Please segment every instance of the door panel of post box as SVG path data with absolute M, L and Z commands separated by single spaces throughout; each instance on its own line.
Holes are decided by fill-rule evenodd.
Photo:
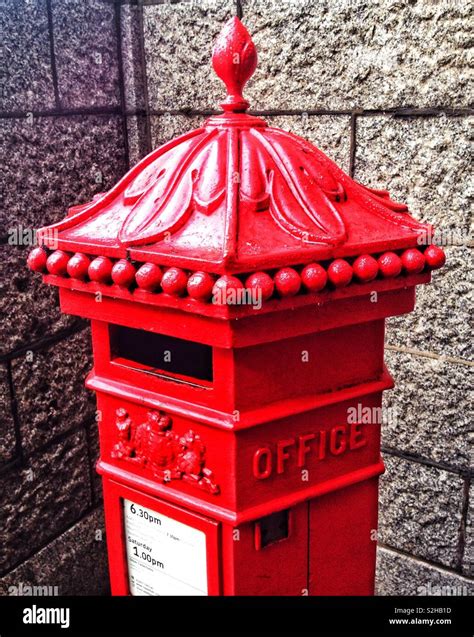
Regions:
M 235 529 L 223 524 L 222 533 L 223 577 L 224 595 L 283 595 L 298 596 L 307 594 L 308 582 L 308 504 L 305 502 L 291 508 L 242 525 Z
M 310 595 L 373 595 L 374 589 L 378 495 L 378 477 L 376 477 L 314 499 L 310 503 L 309 519 L 310 539 L 309 565 L 310 579 L 309 587 Z
M 181 507 L 175 506 L 105 478 L 104 483 L 104 498 L 108 549 L 112 591 L 113 595 L 219 595 L 221 590 L 219 556 L 219 523 Z
M 101 392 L 97 392 L 98 409 L 101 414 L 100 435 L 101 461 L 127 472 L 137 479 L 143 478 L 168 490 L 181 492 L 221 507 L 233 507 L 235 502 L 235 486 L 233 482 L 234 448 L 234 439 L 231 432 L 207 426 L 190 418 L 155 407 L 150 407 Z
M 239 509 L 257 505 L 282 496 L 304 494 L 303 497 L 311 497 L 310 490 L 326 483 L 330 486 L 332 480 L 343 480 L 346 475 L 349 479 L 354 472 L 367 471 L 373 475 L 380 470 L 380 424 L 381 392 L 324 407 L 237 432 L 237 457 L 236 464 L 239 474 L 237 485 L 237 504 Z

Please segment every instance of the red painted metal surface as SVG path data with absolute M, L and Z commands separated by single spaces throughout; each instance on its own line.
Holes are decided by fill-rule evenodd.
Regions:
M 410 216 L 406 205 L 393 202 L 387 192 L 368 188 L 354 181 L 318 149 L 302 138 L 268 126 L 265 121 L 245 113 L 249 103 L 241 95 L 244 84 L 256 69 L 256 51 L 249 34 L 235 17 L 227 24 L 216 42 L 213 55 L 213 66 L 226 85 L 228 93 L 222 115 L 208 119 L 204 126 L 169 142 L 151 153 L 136 166 L 111 190 L 98 196 L 90 204 L 72 207 L 66 219 L 41 231 L 46 245 L 54 240 L 60 249 L 119 258 L 128 257 L 135 260 L 216 272 L 244 272 L 346 256 L 417 247 L 420 233 L 429 234 L 431 229 Z
M 207 594 L 364 595 L 373 594 L 377 519 L 377 484 L 383 465 L 380 456 L 380 412 L 382 392 L 393 384 L 384 364 L 384 318 L 413 310 L 416 285 L 430 282 L 431 271 L 445 264 L 441 248 L 423 245 L 423 235 L 432 236 L 431 228 L 416 221 L 404 205 L 393 202 L 386 191 L 376 191 L 359 185 L 309 142 L 271 127 L 245 112 L 249 105 L 241 94 L 257 63 L 255 47 L 242 24 L 236 17 L 228 22 L 213 48 L 213 67 L 228 89 L 222 115 L 210 118 L 203 126 L 153 151 L 106 193 L 98 194 L 91 203 L 71 208 L 65 220 L 40 231 L 42 245 L 31 252 L 27 265 L 59 288 L 62 311 L 91 319 L 94 363 L 86 385 L 96 392 L 99 412 L 100 456 L 98 471 L 102 474 L 113 594 L 126 595 L 136 583 L 126 551 L 129 533 L 123 524 L 128 501 L 205 534 Z M 177 358 L 179 365 L 167 367 L 166 352 Z

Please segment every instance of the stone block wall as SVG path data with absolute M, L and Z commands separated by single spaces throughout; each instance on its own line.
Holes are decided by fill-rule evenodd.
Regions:
M 378 594 L 470 594 L 474 588 L 472 454 L 469 443 L 473 357 L 470 321 L 472 314 L 472 192 L 469 150 L 474 111 L 469 96 L 467 59 L 472 7 L 459 0 L 196 0 L 165 2 L 142 0 L 5 0 L 4 5 L 8 83 L 2 98 L 0 121 L 7 134 L 6 202 L 2 227 L 2 295 L 6 313 L 0 373 L 4 403 L 0 455 L 0 492 L 7 515 L 0 562 L 1 590 L 20 582 L 58 585 L 60 594 L 107 593 L 107 581 L 99 483 L 92 470 L 97 448 L 93 400 L 81 386 L 90 363 L 89 334 L 83 322 L 59 314 L 55 294 L 27 272 L 23 264 L 30 245 L 10 243 L 10 229 L 37 227 L 61 218 L 68 205 L 81 202 L 113 184 L 124 171 L 154 147 L 199 124 L 216 109 L 224 90 L 209 67 L 210 44 L 230 15 L 241 15 L 259 50 L 259 65 L 246 93 L 254 111 L 264 115 L 270 123 L 310 139 L 354 177 L 370 186 L 388 188 L 395 199 L 407 202 L 416 218 L 432 221 L 441 230 L 449 262 L 419 294 L 415 313 L 388 321 L 386 362 L 395 379 L 397 388 L 387 393 L 383 448 L 387 470 L 382 480 L 377 585 Z
M 63 218 L 68 206 L 89 200 L 96 193 L 111 187 L 129 167 L 121 43 L 120 7 L 98 0 L 3 0 L 0 10 L 6 80 L 0 98 L 0 125 L 2 129 L 3 203 L 0 220 L 2 338 L 0 356 L 1 409 L 0 442 L 0 594 L 10 594 L 27 585 L 51 586 L 57 594 L 108 594 L 108 580 L 100 487 L 94 466 L 97 455 L 97 431 L 94 398 L 84 387 L 84 377 L 92 366 L 89 329 L 84 321 L 60 314 L 56 291 L 43 284 L 25 268 L 25 259 L 31 247 L 33 229 Z

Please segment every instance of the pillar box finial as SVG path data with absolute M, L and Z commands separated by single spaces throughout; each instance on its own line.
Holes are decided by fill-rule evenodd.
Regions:
M 213 69 L 226 86 L 228 94 L 226 99 L 221 105 L 224 111 L 237 112 L 245 112 L 249 106 L 248 101 L 243 98 L 242 92 L 245 85 L 254 72 L 257 64 L 257 53 L 253 42 L 247 30 L 237 17 L 233 17 L 224 26 L 214 45 L 212 57 Z

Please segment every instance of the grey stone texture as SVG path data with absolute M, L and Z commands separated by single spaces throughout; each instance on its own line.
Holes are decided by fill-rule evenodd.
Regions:
M 191 130 L 198 128 L 203 125 L 206 119 L 204 116 L 190 116 L 182 114 L 174 115 L 166 113 L 161 116 L 151 116 L 151 132 L 152 144 L 153 150 L 170 140 Z
M 304 113 L 300 115 L 286 116 L 265 116 L 264 118 L 270 126 L 282 129 L 304 138 L 311 142 L 338 164 L 344 171 L 349 172 L 350 156 L 350 116 L 310 115 Z
M 382 428 L 382 439 L 385 446 L 411 455 L 447 465 L 465 471 L 472 467 L 472 454 L 469 435 L 474 419 L 472 401 L 470 397 L 474 368 L 461 364 L 446 362 L 441 359 L 429 358 L 387 350 L 385 356 L 386 364 L 395 381 L 395 388 L 384 393 L 384 405 L 387 417 Z
M 0 29 L 3 47 L 2 66 L 3 76 L 0 100 L 0 112 L 26 111 L 53 108 L 55 104 L 46 0 L 4 0 L 0 8 Z
M 469 336 L 473 304 L 472 284 L 473 278 L 472 253 L 472 232 L 472 198 L 473 194 L 469 153 L 470 125 L 472 118 L 435 117 L 431 118 L 397 119 L 390 117 L 360 117 L 357 121 L 357 146 L 354 177 L 370 186 L 388 189 L 394 198 L 407 203 L 415 216 L 438 227 L 441 242 L 461 243 L 446 247 L 447 264 L 441 271 L 433 273 L 433 284 L 419 289 L 416 313 L 391 320 L 387 332 L 389 343 L 430 351 L 446 356 L 472 359 L 472 342 Z
M 437 564 L 459 569 L 461 519 L 463 503 L 463 479 L 454 473 L 401 458 L 384 454 L 386 471 L 381 480 L 380 501 L 379 539 L 383 544 Z
M 471 337 L 474 305 L 473 285 L 474 281 L 473 248 L 461 246 L 449 246 L 445 248 L 447 261 L 444 267 L 438 271 L 433 272 L 431 284 L 420 286 L 417 290 L 417 298 L 415 311 L 407 315 L 390 318 L 387 325 L 386 338 L 388 343 L 400 347 L 406 347 L 435 353 L 443 357 L 452 357 L 474 362 L 473 341 Z
M 145 116 L 138 115 L 136 116 L 127 116 L 127 129 L 129 153 L 129 162 L 131 168 L 138 163 L 147 153 L 148 148 L 147 135 L 147 121 Z
M 87 438 L 89 450 L 89 456 L 91 472 L 92 488 L 93 503 L 99 505 L 102 503 L 102 477 L 96 472 L 96 465 L 99 458 L 99 444 L 98 425 L 95 421 L 87 427 Z
M 391 550 L 385 547 L 379 546 L 377 552 L 376 594 L 381 595 L 432 596 L 474 596 L 474 582 L 460 575 L 435 566 L 431 564 Z
M 84 596 L 109 594 L 106 546 L 103 513 L 101 509 L 96 509 L 42 549 L 36 554 L 0 580 L 0 595 L 18 595 L 29 586 L 54 587 L 48 591 L 60 596 L 71 595 Z
M 51 344 L 47 349 L 30 352 L 12 361 L 12 376 L 23 447 L 27 454 L 44 445 L 57 436 L 91 421 L 95 413 L 95 399 L 92 392 L 84 388 L 84 379 L 93 366 L 89 329 L 86 329 L 58 343 Z
M 91 504 L 89 470 L 85 437 L 83 432 L 76 432 L 59 443 L 31 457 L 25 466 L 2 477 L 2 487 L 0 491 L 0 507 L 2 511 L 2 521 L 0 551 L 0 574 L 12 568 L 33 554 L 41 547 L 70 526 L 82 516 Z
M 2 29 L 6 45 L 6 83 L 0 108 L 27 115 L 1 118 L 2 132 L 3 203 L 1 216 L 0 307 L 2 318 L 1 355 L 7 359 L 0 367 L 0 461 L 3 471 L 0 481 L 0 558 L 1 592 L 6 583 L 58 585 L 60 594 L 108 594 L 104 535 L 95 538 L 104 525 L 97 510 L 88 516 L 92 506 L 100 502 L 100 482 L 93 467 L 98 451 L 94 396 L 84 388 L 84 378 L 92 366 L 88 330 L 78 333 L 84 323 L 80 319 L 60 314 L 57 289 L 44 285 L 40 275 L 29 272 L 25 261 L 35 239 L 32 230 L 63 218 L 69 206 L 90 200 L 94 194 L 110 188 L 127 170 L 121 117 L 107 113 L 92 115 L 55 115 L 36 117 L 31 110 L 119 108 L 116 10 L 112 2 L 55 0 L 51 1 L 55 42 L 50 41 L 46 0 L 7 0 L 2 7 Z M 56 54 L 60 104 L 55 103 L 50 53 L 53 48 Z M 15 404 L 23 459 L 15 454 L 16 439 L 13 412 Z M 6 367 L 11 366 L 15 402 L 11 399 Z
M 465 575 L 474 578 L 474 485 L 471 483 L 468 496 L 468 508 L 465 535 L 466 539 L 464 551 L 462 569 Z
M 449 230 L 448 238 L 451 243 L 466 245 L 474 239 L 472 209 L 474 191 L 471 177 L 473 125 L 474 117 L 428 117 L 398 118 L 391 116 L 366 116 L 357 118 L 357 139 L 355 169 L 355 178 L 368 186 L 388 189 L 395 200 L 405 202 L 414 216 L 419 219 L 433 224 L 444 237 Z
M 126 167 L 122 125 L 119 117 L 94 115 L 90 116 L 25 118 L 2 120 L 5 141 L 3 145 L 4 175 L 4 202 L 3 211 L 0 215 L 0 225 L 8 235 L 19 226 L 31 230 L 64 218 L 68 207 L 89 201 L 94 194 L 110 188 L 124 174 Z
M 144 6 L 144 32 L 149 104 L 151 110 L 185 109 L 189 108 L 200 109 L 215 108 L 225 97 L 225 87 L 216 76 L 211 67 L 212 43 L 226 21 L 235 14 L 235 6 L 231 0 L 207 0 L 202 3 L 185 3 Z
M 120 5 L 121 19 L 121 40 L 124 83 L 125 103 L 127 110 L 142 109 L 146 107 L 145 101 L 144 70 L 143 66 L 144 58 L 144 53 L 142 49 L 142 40 L 140 30 L 139 7 L 131 5 Z
M 65 329 L 69 329 L 78 324 L 79 319 L 61 313 L 59 309 L 58 293 L 57 289 L 43 284 L 41 275 L 31 272 L 26 265 L 26 261 L 30 248 L 5 245 L 1 245 L 0 250 L 0 312 L 5 318 L 2 322 L 2 337 L 0 347 L 0 355 L 5 355 L 34 342 Z
M 88 0 L 80 2 L 76 0 L 52 0 L 53 30 L 60 103 L 63 108 L 118 106 L 120 102 L 118 67 L 118 47 L 116 22 L 114 4 L 97 0 Z
M 472 6 L 459 2 L 401 2 L 397 0 L 323 0 L 315 3 L 310 0 L 283 1 L 269 0 L 242 0 L 244 21 L 258 49 L 260 64 L 246 94 L 254 108 L 285 108 L 300 109 L 319 108 L 342 109 L 354 107 L 372 109 L 414 106 L 418 107 L 437 106 L 465 107 L 472 103 L 472 93 L 469 89 L 468 52 Z
M 11 397 L 6 364 L 0 365 L 0 464 L 9 460 L 14 456 L 15 444 L 15 436 L 14 423 L 11 408 Z

